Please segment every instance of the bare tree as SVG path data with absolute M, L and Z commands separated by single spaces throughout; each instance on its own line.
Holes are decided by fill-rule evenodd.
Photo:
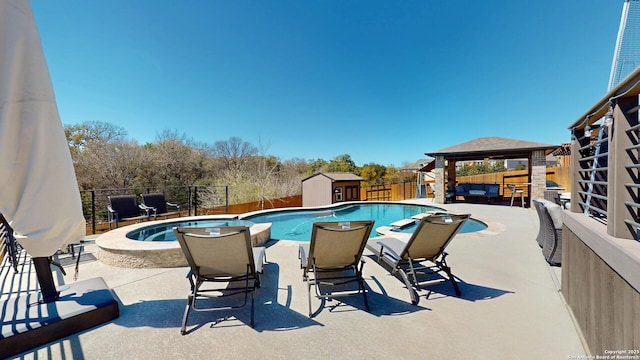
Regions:
M 211 151 L 213 155 L 221 159 L 226 170 L 233 171 L 239 171 L 243 170 L 251 158 L 253 156 L 257 154 L 257 148 L 249 142 L 242 141 L 242 139 L 238 137 L 231 137 L 226 141 L 216 141 Z
M 204 178 L 206 174 L 205 163 L 208 157 L 203 148 L 187 138 L 184 134 L 180 135 L 175 131 L 165 130 L 157 136 L 156 143 L 146 146 L 147 150 L 150 152 L 155 174 L 152 181 L 155 186 L 193 185 L 198 181 Z
M 126 132 L 123 128 L 104 122 L 92 121 L 94 122 L 85 122 L 79 125 L 70 125 L 65 127 L 65 131 L 69 144 L 78 182 L 81 189 L 93 189 L 114 186 L 120 186 L 120 180 L 113 182 L 112 169 L 104 164 L 111 162 L 106 158 L 116 156 L 118 152 L 122 153 L 124 151 L 122 146 L 114 145 L 126 143 L 125 138 Z

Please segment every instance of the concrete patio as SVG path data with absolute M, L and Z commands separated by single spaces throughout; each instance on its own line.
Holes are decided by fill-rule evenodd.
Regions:
M 255 329 L 249 326 L 250 308 L 227 312 L 191 313 L 185 337 L 179 333 L 189 285 L 185 277 L 188 268 L 128 269 L 101 264 L 96 245 L 89 241 L 82 258 L 78 280 L 102 277 L 113 290 L 120 304 L 120 317 L 111 322 L 18 355 L 22 359 L 176 358 L 237 359 L 260 358 L 286 359 L 311 358 L 360 358 L 531 359 L 566 359 L 587 354 L 569 311 L 560 293 L 560 268 L 548 266 L 535 239 L 538 232 L 538 217 L 533 209 L 500 205 L 457 203 L 440 205 L 453 213 L 468 213 L 489 225 L 488 229 L 477 233 L 459 234 L 447 248 L 449 265 L 460 281 L 461 297 L 457 298 L 449 282 L 435 284 L 420 292 L 420 303 L 412 306 L 404 284 L 374 261 L 366 249 L 364 273 L 369 290 L 370 313 L 365 312 L 361 296 L 328 302 L 314 319 L 307 316 L 307 290 L 297 259 L 297 241 L 271 241 L 267 250 L 267 262 L 261 288 L 257 291 Z M 32 268 L 27 261 L 23 266 L 23 274 L 13 275 L 4 263 L 1 301 L 35 287 L 36 281 L 26 273 Z M 61 255 L 60 260 L 65 266 L 67 276 L 53 272 L 59 284 L 73 282 L 74 264 L 69 255 Z M 430 200 L 420 199 L 407 202 L 431 204 Z M 312 302 L 316 308 L 322 304 L 315 298 Z

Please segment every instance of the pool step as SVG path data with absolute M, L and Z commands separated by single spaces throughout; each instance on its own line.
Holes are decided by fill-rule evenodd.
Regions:
M 404 219 L 391 223 L 391 225 L 392 227 L 401 229 L 410 225 L 414 224 L 416 221 L 416 219 Z
M 419 220 L 426 217 L 439 214 L 442 212 L 434 210 L 430 210 L 424 213 L 420 213 L 413 216 L 412 215 L 412 219 Z
M 376 232 L 379 236 L 383 236 L 396 238 L 406 242 L 407 241 L 409 240 L 412 234 L 410 233 L 401 232 L 397 231 L 397 228 L 395 228 L 388 226 L 381 226 L 377 228 L 376 227 Z

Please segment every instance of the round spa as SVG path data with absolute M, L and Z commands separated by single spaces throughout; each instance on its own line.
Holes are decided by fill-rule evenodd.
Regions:
M 235 226 L 249 226 L 253 246 L 258 246 L 267 242 L 271 236 L 271 223 L 253 223 L 227 215 L 223 216 L 198 216 L 134 224 L 115 229 L 101 235 L 95 240 L 100 250 L 99 258 L 102 263 L 119 267 L 132 268 L 155 268 L 185 266 L 187 265 L 184 255 L 173 233 L 173 227 L 212 227 Z

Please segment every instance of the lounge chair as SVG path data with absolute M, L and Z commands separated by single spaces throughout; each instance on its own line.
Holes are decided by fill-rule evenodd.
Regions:
M 318 222 L 313 224 L 310 242 L 299 245 L 299 256 L 303 273 L 303 280 L 307 281 L 308 291 L 309 317 L 313 316 L 311 305 L 311 286 L 315 288 L 315 296 L 323 300 L 330 300 L 336 297 L 362 294 L 366 310 L 369 311 L 362 273 L 364 262 L 361 258 L 366 242 L 373 227 L 374 220 L 366 221 L 336 222 Z M 356 283 L 357 289 L 346 285 Z
M 247 303 L 249 293 L 251 297 L 251 318 L 250 325 L 254 328 L 254 306 L 255 290 L 261 285 L 259 276 L 262 272 L 265 259 L 265 247 L 252 248 L 251 243 L 250 229 L 244 225 L 234 227 L 206 228 L 174 228 L 174 232 L 182 250 L 190 267 L 188 276 L 191 288 L 183 318 L 181 334 L 185 334 L 189 311 L 214 311 L 236 309 L 244 307 Z M 244 302 L 239 305 L 200 308 L 196 306 L 196 301 L 207 299 L 230 296 L 244 293 Z M 215 282 L 226 283 L 226 287 L 216 286 L 202 286 L 206 283 L 210 284 Z
M 149 211 L 149 212 L 155 219 L 160 216 L 165 218 L 165 219 L 169 216 L 177 214 L 179 218 L 181 212 L 180 207 L 177 203 L 171 203 L 166 201 L 164 194 L 160 193 L 152 193 L 150 194 L 141 194 L 143 205 L 142 203 L 142 207 Z M 168 211 L 167 206 L 173 207 L 177 211 Z
M 544 205 L 539 199 L 535 199 L 532 201 L 537 213 L 539 221 L 539 231 L 536 240 L 541 249 L 543 248 L 546 240 L 545 238 L 546 234 L 545 235 L 546 227 L 545 229 L 544 209 Z
M 563 228 L 562 215 L 562 207 L 553 202 L 543 199 L 534 200 L 540 221 L 540 230 L 538 236 L 539 244 L 541 241 L 542 252 L 545 259 L 550 265 L 556 266 L 560 266 L 562 261 L 562 232 Z
M 422 218 L 414 231 L 407 239 L 400 234 L 396 236 L 380 236 L 369 239 L 366 246 L 377 258 L 378 262 L 383 262 L 389 265 L 393 274 L 400 273 L 410 294 L 412 304 L 418 304 L 418 299 L 416 292 L 422 284 L 418 278 L 418 274 L 431 274 L 441 272 L 445 272 L 453 286 L 458 297 L 462 294 L 445 259 L 448 254 L 444 251 L 446 247 L 469 218 L 469 214 L 463 215 L 435 215 Z M 425 260 L 434 265 L 424 265 Z
M 109 230 L 114 222 L 116 229 L 121 221 L 136 220 L 141 221 L 150 217 L 150 212 L 146 209 L 138 205 L 136 195 L 121 195 L 117 196 L 109 196 L 108 215 Z M 146 211 L 143 216 L 141 211 Z

